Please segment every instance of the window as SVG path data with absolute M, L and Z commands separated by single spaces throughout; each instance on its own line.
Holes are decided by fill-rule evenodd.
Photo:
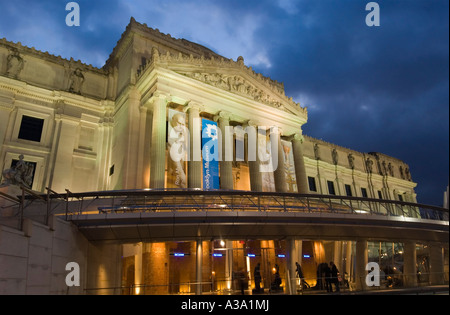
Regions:
M 112 165 L 110 168 L 109 172 L 109 176 L 112 176 L 114 173 L 115 169 L 115 165 Z
M 382 193 L 379 189 L 378 191 L 378 195 L 379 199 L 383 199 Z
M 346 184 L 345 187 L 346 195 L 350 197 L 352 197 L 352 191 L 351 186 Z
M 24 115 L 23 114 L 18 137 L 20 139 L 32 141 L 36 142 L 40 142 L 41 141 L 42 131 L 43 131 L 44 119 L 41 119 Z
M 403 197 L 400 193 L 398 196 L 399 201 L 403 202 L 404 200 L 403 201 Z
M 330 195 L 336 195 L 334 184 L 335 183 L 331 181 L 327 181 L 328 189 Z
M 308 177 L 309 189 L 311 191 L 317 192 L 316 182 L 314 177 Z
M 367 189 L 365 188 L 361 188 L 361 193 L 363 198 L 368 198 Z

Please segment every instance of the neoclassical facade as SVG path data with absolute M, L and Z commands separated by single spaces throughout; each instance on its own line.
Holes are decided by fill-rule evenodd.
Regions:
M 44 207 L 35 201 L 29 208 L 44 214 L 44 224 L 23 220 L 20 231 L 0 226 L 0 257 L 6 263 L 0 268 L 1 292 L 37 292 L 64 293 L 64 261 L 78 261 L 86 275 L 79 293 L 100 293 L 94 288 L 112 288 L 113 294 L 158 294 L 187 293 L 230 289 L 234 272 L 243 268 L 250 274 L 260 261 L 264 289 L 271 286 L 270 279 L 279 272 L 283 279 L 295 278 L 295 260 L 299 261 L 311 283 L 320 283 L 315 277 L 318 264 L 333 259 L 342 271 L 350 274 L 355 285 L 360 287 L 368 259 L 393 262 L 400 256 L 412 283 L 416 283 L 414 270 L 418 259 L 429 257 L 438 284 L 448 263 L 443 260 L 445 248 L 448 258 L 448 243 L 442 242 L 448 234 L 448 221 L 423 228 L 411 173 L 407 163 L 381 153 L 363 153 L 304 135 L 302 129 L 308 120 L 308 111 L 285 94 L 283 84 L 257 73 L 240 57 L 235 61 L 221 56 L 202 46 L 183 39 L 175 39 L 132 19 L 104 66 L 99 68 L 74 60 L 69 60 L 1 39 L 0 44 L 0 167 L 2 174 L 1 196 L 14 194 L 10 187 L 23 185 L 36 195 L 49 192 L 67 194 Z M 324 196 L 346 197 L 334 200 L 352 213 L 342 221 L 336 213 L 321 214 L 320 206 L 311 214 L 308 196 L 320 196 L 312 202 L 321 203 Z M 91 193 L 92 200 L 83 204 L 84 208 L 101 200 L 100 195 L 111 191 L 112 197 L 84 216 L 69 218 L 68 209 Z M 131 220 L 126 211 L 137 208 L 146 222 L 121 221 L 119 230 L 104 232 L 119 209 L 118 219 Z M 236 195 L 247 203 L 239 211 L 207 212 L 225 209 Z M 43 249 L 50 255 L 51 268 L 29 254 Z M 152 195 L 129 198 L 118 206 L 119 196 L 147 191 Z M 14 213 L 0 197 L 1 220 Z M 175 201 L 188 195 L 195 191 L 195 205 Z M 382 211 L 370 206 L 376 200 L 390 201 Z M 291 211 L 275 198 L 293 199 Z M 29 274 L 44 279 L 33 287 Z M 369 223 L 361 223 L 371 211 L 383 218 L 367 217 Z M 43 243 L 45 233 L 46 245 L 32 243 L 34 234 Z M 96 220 L 95 230 L 87 223 L 90 215 Z M 15 272 L 22 263 L 27 273 Z M 11 243 L 27 244 L 12 250 Z M 170 191 L 187 192 L 183 195 L 170 195 Z M 69 193 L 79 197 L 71 203 Z M 185 283 L 201 283 L 196 288 Z M 357 197 L 372 200 L 364 203 Z M 155 208 L 167 204 L 169 209 Z M 352 199 L 360 208 L 353 208 Z
M 416 202 L 414 186 L 407 163 L 380 153 L 361 153 L 303 135 L 302 127 L 308 120 L 307 110 L 285 95 L 283 84 L 254 72 L 241 57 L 236 61 L 225 58 L 204 47 L 183 39 L 176 39 L 138 23 L 133 18 L 103 68 L 97 68 L 72 59 L 68 60 L 2 39 L 0 43 L 0 137 L 1 141 L 0 166 L 1 170 L 10 169 L 22 153 L 32 169 L 32 190 L 42 192 L 48 187 L 60 193 L 68 189 L 73 192 L 129 189 L 162 188 L 204 188 L 202 178 L 205 171 L 201 164 L 202 147 L 194 144 L 201 136 L 200 120 L 213 121 L 224 135 L 227 127 L 278 128 L 278 165 L 273 172 L 261 175 L 256 160 L 248 161 L 246 135 L 235 134 L 232 140 L 222 139 L 223 148 L 234 148 L 233 158 L 227 159 L 223 150 L 220 163 L 220 189 L 331 194 Z M 171 164 L 169 138 L 171 119 L 174 115 L 181 118 L 190 134 L 190 155 L 177 165 Z M 236 159 L 236 143 L 245 143 L 246 152 Z

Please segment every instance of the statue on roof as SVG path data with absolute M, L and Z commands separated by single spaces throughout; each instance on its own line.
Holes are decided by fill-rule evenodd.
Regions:
M 7 75 L 13 78 L 17 79 L 24 66 L 24 61 L 19 52 L 17 48 L 13 48 L 7 58 Z

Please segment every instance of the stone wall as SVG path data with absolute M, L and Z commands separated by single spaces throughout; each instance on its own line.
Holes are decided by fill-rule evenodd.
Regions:
M 0 225 L 0 295 L 21 294 L 82 294 L 86 280 L 83 276 L 87 266 L 86 262 L 87 256 L 88 242 L 77 230 L 72 224 L 53 218 L 48 226 L 25 219 L 23 231 Z M 68 262 L 76 262 L 80 265 L 81 277 L 81 286 L 68 288 L 64 282 L 68 273 L 65 269 Z
M 78 230 L 73 224 L 52 217 L 48 226 L 26 219 L 24 220 L 23 231 L 9 227 L 0 225 L 0 295 L 66 295 L 95 294 L 120 294 L 121 259 L 122 251 L 121 245 L 105 243 L 98 244 L 90 243 Z M 66 270 L 66 265 L 70 262 L 77 262 L 80 268 L 80 287 L 67 287 L 66 282 L 66 277 L 72 270 Z M 98 288 L 107 288 L 102 291 Z

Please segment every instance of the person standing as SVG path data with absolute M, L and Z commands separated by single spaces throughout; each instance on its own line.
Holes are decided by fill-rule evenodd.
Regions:
M 336 292 L 340 292 L 339 281 L 339 277 L 338 279 L 339 272 L 336 266 L 333 261 L 330 262 L 331 272 L 331 277 L 330 288 L 330 292 L 332 292 L 332 283 L 334 283 L 336 288 Z
M 324 263 L 325 282 L 325 285 L 327 292 L 332 292 L 331 275 L 331 270 L 330 265 L 329 267 L 327 263 Z
M 260 271 L 260 263 L 258 263 L 254 270 L 254 274 L 255 288 L 255 292 L 258 293 L 261 291 L 261 281 L 262 279 Z
M 296 263 L 296 268 L 297 276 L 300 280 L 300 284 L 302 289 L 305 288 L 310 288 L 309 284 L 305 281 L 301 266 L 297 261 Z

